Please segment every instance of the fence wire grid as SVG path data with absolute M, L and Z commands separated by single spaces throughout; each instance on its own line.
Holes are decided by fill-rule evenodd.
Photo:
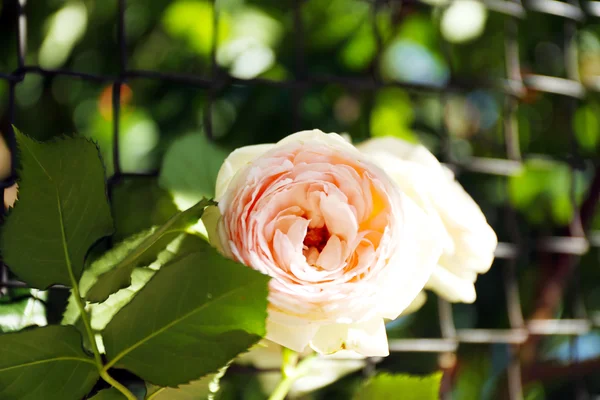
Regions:
M 212 38 L 210 77 L 181 73 L 169 73 L 129 68 L 126 35 L 125 13 L 127 0 L 118 0 L 117 31 L 118 53 L 113 55 L 120 72 L 114 76 L 94 74 L 68 69 L 47 69 L 26 63 L 27 9 L 33 5 L 24 0 L 9 0 L 4 6 L 13 9 L 15 16 L 17 67 L 12 73 L 0 73 L 0 80 L 8 83 L 8 119 L 13 124 L 18 111 L 15 96 L 16 89 L 29 74 L 47 77 L 63 77 L 112 85 L 113 157 L 114 175 L 108 180 L 109 189 L 124 178 L 141 175 L 122 172 L 119 145 L 122 85 L 134 80 L 155 80 L 175 84 L 182 84 L 207 92 L 206 110 L 210 110 L 216 94 L 230 85 L 255 86 L 268 86 L 288 91 L 292 96 L 294 127 L 303 128 L 299 110 L 301 99 L 308 89 L 334 83 L 345 88 L 375 92 L 386 87 L 397 87 L 420 93 L 435 94 L 445 109 L 449 93 L 485 88 L 503 96 L 503 135 L 506 158 L 472 158 L 466 163 L 455 162 L 449 146 L 445 146 L 441 157 L 452 170 L 506 177 L 514 175 L 522 165 L 517 118 L 517 109 L 529 90 L 566 97 L 571 105 L 567 111 L 572 119 L 577 104 L 591 92 L 600 90 L 600 86 L 593 88 L 581 84 L 577 67 L 577 51 L 574 38 L 583 22 L 600 22 L 600 1 L 512 0 L 481 0 L 489 12 L 503 15 L 505 24 L 504 51 L 506 78 L 486 81 L 465 80 L 451 74 L 449 81 L 445 86 L 382 81 L 377 74 L 354 77 L 308 74 L 305 61 L 304 29 L 301 14 L 303 0 L 290 0 L 295 34 L 295 69 L 293 79 L 278 81 L 259 78 L 245 80 L 231 77 L 218 68 L 216 57 L 216 34 Z M 558 335 L 577 337 L 588 333 L 600 325 L 600 316 L 588 316 L 579 288 L 575 285 L 574 319 L 549 319 L 539 315 L 524 319 L 516 276 L 518 260 L 531 254 L 552 256 L 554 271 L 547 284 L 549 290 L 559 288 L 561 295 L 569 284 L 577 285 L 577 270 L 579 258 L 592 247 L 600 247 L 600 233 L 587 230 L 600 194 L 600 164 L 596 160 L 595 173 L 584 202 L 578 209 L 574 194 L 570 197 L 575 210 L 579 209 L 563 236 L 537 237 L 533 242 L 525 240 L 517 222 L 517 212 L 509 208 L 503 221 L 511 237 L 510 242 L 500 242 L 495 257 L 503 262 L 496 262 L 494 267 L 503 269 L 505 297 L 510 329 L 455 329 L 451 304 L 441 299 L 437 303 L 441 338 L 389 339 L 390 353 L 408 353 L 421 352 L 439 354 L 440 367 L 446 371 L 442 386 L 441 398 L 450 399 L 452 389 L 451 376 L 454 364 L 450 363 L 461 344 L 506 344 L 510 361 L 506 376 L 506 398 L 513 400 L 524 399 L 523 382 L 557 372 L 552 369 L 536 370 L 536 363 L 526 371 L 522 370 L 523 351 L 542 337 Z M 519 52 L 518 25 L 534 13 L 548 14 L 562 19 L 564 27 L 564 47 L 566 78 L 532 74 L 523 76 Z M 385 6 L 401 6 L 432 7 L 417 0 L 366 0 L 373 11 L 373 19 L 378 8 Z M 573 175 L 582 162 L 576 140 L 572 138 L 572 147 L 564 153 Z M 8 267 L 2 265 L 0 289 L 26 287 L 24 283 L 9 278 Z M 575 372 L 579 383 L 573 398 L 586 399 L 593 395 Z M 204 112 L 204 127 L 210 139 L 213 135 L 211 112 Z M 6 126 L 7 142 L 12 152 L 16 155 L 14 133 L 11 126 Z M 11 186 L 17 178 L 13 156 L 12 176 L 0 184 L 2 190 Z M 219 21 L 218 7 L 214 9 L 212 32 L 216 32 Z M 370 374 L 376 369 L 378 360 L 373 360 L 364 372 Z M 381 57 L 382 43 L 378 39 L 376 60 Z M 448 65 L 452 65 L 447 51 L 443 50 Z M 574 366 L 585 371 L 584 362 Z M 448 132 L 444 120 L 442 130 Z M 557 299 L 541 299 L 551 303 Z M 157 176 L 158 171 L 148 174 Z M 49 290 L 65 289 L 54 287 Z

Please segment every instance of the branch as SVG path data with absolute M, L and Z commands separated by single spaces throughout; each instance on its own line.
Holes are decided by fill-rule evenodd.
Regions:
M 543 381 L 566 380 L 578 377 L 582 377 L 592 373 L 597 373 L 600 368 L 600 358 L 599 358 L 568 364 L 560 364 L 556 362 L 546 362 L 534 364 L 523 370 L 522 377 L 522 381 L 524 385 L 535 381 Z

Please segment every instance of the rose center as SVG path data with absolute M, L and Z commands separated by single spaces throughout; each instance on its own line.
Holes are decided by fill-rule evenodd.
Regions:
M 309 228 L 305 237 L 303 243 L 307 248 L 315 248 L 319 253 L 323 250 L 327 243 L 330 237 L 330 233 L 325 225 L 323 227 Z

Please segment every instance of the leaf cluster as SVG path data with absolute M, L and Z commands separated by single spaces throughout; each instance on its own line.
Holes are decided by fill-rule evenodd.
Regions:
M 189 227 L 199 222 L 206 207 L 215 203 L 204 198 L 185 211 L 178 212 L 160 225 L 151 227 L 101 251 L 90 251 L 114 232 L 111 208 L 107 195 L 104 169 L 97 146 L 86 138 L 65 136 L 43 143 L 16 131 L 20 160 L 19 199 L 7 216 L 0 232 L 0 250 L 4 260 L 14 274 L 33 288 L 44 289 L 56 284 L 71 287 L 71 294 L 62 325 L 37 326 L 0 336 L 0 399 L 81 399 L 91 394 L 100 377 L 114 387 L 94 394 L 94 399 L 137 399 L 130 390 L 111 376 L 113 369 L 127 369 L 148 383 L 147 398 L 200 398 L 209 395 L 224 366 L 264 336 L 269 278 L 251 269 L 223 257 Z M 93 253 L 94 261 L 86 262 Z

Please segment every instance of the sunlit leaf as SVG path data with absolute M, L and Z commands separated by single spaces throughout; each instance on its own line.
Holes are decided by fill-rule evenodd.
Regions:
M 369 23 L 364 23 L 351 38 L 341 52 L 340 56 L 345 66 L 352 70 L 361 70 L 366 68 L 372 62 L 377 50 L 377 43 L 372 28 Z
M 130 173 L 146 173 L 156 169 L 158 161 L 154 152 L 160 137 L 158 126 L 149 113 L 140 107 L 129 111 L 123 105 L 120 123 L 119 145 L 120 155 L 119 160 L 122 171 Z M 114 173 L 113 146 L 113 122 L 111 114 L 102 115 L 105 111 L 101 102 L 99 102 L 98 111 L 91 114 L 94 116 L 88 128 L 83 131 L 86 137 L 93 139 L 99 146 L 106 168 L 107 176 L 111 177 Z M 112 113 L 112 108 L 107 109 Z
M 182 234 L 168 245 L 166 250 L 160 253 L 155 261 L 147 267 L 135 268 L 131 275 L 131 285 L 112 294 L 103 303 L 89 303 L 86 308 L 93 331 L 97 333 L 96 338 L 96 343 L 101 353 L 105 353 L 102 338 L 99 334 L 106 326 L 117 312 L 130 302 L 133 298 L 148 282 L 163 265 L 174 258 L 197 250 L 205 239 L 192 234 Z M 72 293 L 68 301 L 68 305 L 63 315 L 62 324 L 72 324 L 84 335 L 85 328 L 80 318 L 80 315 Z M 85 295 L 89 289 L 96 281 L 103 264 L 98 260 L 98 271 L 95 264 L 84 272 L 81 281 L 81 296 Z M 83 336 L 85 348 L 91 350 L 87 337 Z
M 201 246 L 204 239 L 193 234 L 181 234 L 162 251 L 152 263 L 147 266 L 135 268 L 131 275 L 131 285 L 112 294 L 103 303 L 89 303 L 87 307 L 92 329 L 97 332 L 102 331 L 115 314 L 128 303 L 144 286 L 162 265 L 176 257 L 196 251 Z M 128 239 L 106 253 L 85 270 L 80 281 L 80 293 L 84 297 L 92 286 L 98 281 L 98 276 L 112 268 L 130 252 L 131 248 L 135 247 L 149 235 L 151 231 L 145 231 Z M 73 324 L 83 333 L 83 326 L 81 322 L 78 308 L 72 293 L 69 298 L 67 307 L 63 315 L 62 324 Z M 103 342 L 97 337 L 97 344 L 103 353 Z M 84 343 L 87 347 L 86 337 Z
M 411 125 L 414 119 L 414 113 L 410 99 L 404 90 L 393 88 L 379 91 L 376 97 L 374 106 L 370 121 L 371 123 L 371 136 L 376 137 L 393 136 L 414 143 L 418 143 L 418 139 L 411 129 Z
M 599 108 L 593 104 L 589 104 L 579 108 L 575 113 L 573 121 L 573 126 L 577 140 L 581 147 L 590 151 L 595 149 L 600 141 L 600 121 L 598 117 Z
M 197 52 L 201 55 L 208 55 L 211 51 L 214 33 L 213 28 L 213 3 L 208 1 L 177 1 L 171 3 L 164 13 L 162 22 L 167 32 L 172 36 L 182 40 L 193 50 Z M 226 39 L 230 30 L 230 24 L 228 15 L 224 12 L 219 12 L 218 34 L 217 41 L 219 43 Z
M 381 373 L 370 379 L 355 394 L 353 400 L 370 400 L 391 399 L 400 397 L 404 400 L 438 400 L 442 373 L 437 373 L 426 376 L 416 376 L 400 374 L 392 375 L 394 374 Z
M 174 142 L 165 155 L 159 180 L 159 185 L 171 192 L 177 205 L 182 209 L 186 209 L 204 197 L 210 198 L 214 197 L 216 181 L 219 170 L 228 153 L 208 140 L 203 134 L 190 134 Z
M 40 326 L 47 326 L 46 311 L 43 301 L 38 297 L 42 294 L 36 289 L 31 289 L 32 297 L 28 297 L 5 304 L 0 304 L 0 332 L 11 332 L 20 330 L 26 327 L 35 325 Z
M 47 33 L 40 48 L 38 56 L 39 62 L 42 67 L 51 69 L 60 67 L 66 62 L 76 43 L 81 40 L 87 28 L 88 18 L 88 11 L 84 2 L 68 2 L 62 8 L 49 18 L 47 22 L 48 26 Z
M 440 22 L 440 29 L 441 33 L 445 39 L 452 43 L 464 43 L 472 40 L 480 36 L 483 32 L 485 28 L 487 17 L 487 9 L 481 2 L 474 0 L 463 0 L 459 2 L 454 2 L 444 9 Z
M 93 359 L 84 353 L 81 344 L 81 337 L 79 333 L 74 327 L 66 326 L 49 326 L 20 332 L 1 335 L 0 342 L 0 398 L 5 399 L 34 400 L 80 400 L 90 391 L 99 376 L 98 371 Z
M 511 177 L 509 181 L 509 197 L 512 204 L 524 213 L 531 222 L 540 223 L 544 221 L 549 217 L 559 224 L 567 224 L 573 216 L 573 206 L 571 198 L 571 187 L 573 178 L 569 166 L 564 163 L 544 159 L 536 158 L 527 160 L 519 173 Z M 575 172 L 576 196 L 577 201 L 581 200 L 582 195 L 585 191 L 585 181 L 582 172 Z
M 1 230 L 0 247 L 4 260 L 20 278 L 36 288 L 45 288 L 53 284 L 71 285 L 73 280 L 78 280 L 82 273 L 84 258 L 90 246 L 100 238 L 112 233 L 112 219 L 106 195 L 103 166 L 96 146 L 86 139 L 64 137 L 45 143 L 38 142 L 16 131 L 16 135 L 20 154 L 20 164 L 19 199 L 9 214 Z
M 429 49 L 434 50 L 439 49 L 439 33 L 436 26 L 432 22 L 430 16 L 418 13 L 414 13 L 409 15 L 404 19 L 402 24 L 398 27 L 397 38 L 407 40 L 421 45 Z
M 182 385 L 176 388 L 163 388 L 148 384 L 148 394 L 157 393 L 151 398 L 154 400 L 199 400 L 197 399 L 215 400 L 219 398 L 220 381 L 227 369 L 226 367 L 221 369 L 218 373 L 207 375 L 200 379 L 185 385 Z
M 280 22 L 263 11 L 256 7 L 237 7 L 232 16 L 232 28 L 228 40 L 224 41 L 219 47 L 216 55 L 219 65 L 229 67 L 229 75 L 242 79 L 251 79 L 265 72 L 274 64 L 276 57 L 274 49 L 280 40 L 283 30 Z
M 312 0 L 303 5 L 302 10 L 307 34 L 309 38 L 309 43 L 318 48 L 328 48 L 339 44 L 351 37 L 363 23 L 368 21 L 370 16 L 369 11 L 369 5 L 363 1 L 351 0 L 333 0 L 325 2 L 318 0 Z
M 109 365 L 117 365 L 128 369 L 152 384 L 173 387 L 195 380 L 209 373 L 215 372 L 241 352 L 245 351 L 265 334 L 265 324 L 269 278 L 252 269 L 224 258 L 205 242 L 198 252 L 176 258 L 162 268 L 138 294 L 108 324 L 103 333 L 105 349 Z
M 101 302 L 107 299 L 113 293 L 131 284 L 131 275 L 134 268 L 147 265 L 154 261 L 157 257 L 159 253 L 166 249 L 167 245 L 170 243 L 190 226 L 198 222 L 201 217 L 204 210 L 208 205 L 215 204 L 210 200 L 204 199 L 199 202 L 185 211 L 178 213 L 161 226 L 152 230 L 152 233 L 136 246 L 131 248 L 128 254 L 113 268 L 99 276 L 97 282 L 91 287 L 86 296 L 87 300 L 93 302 Z

